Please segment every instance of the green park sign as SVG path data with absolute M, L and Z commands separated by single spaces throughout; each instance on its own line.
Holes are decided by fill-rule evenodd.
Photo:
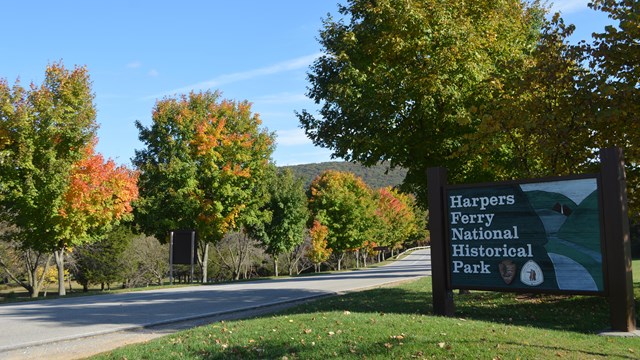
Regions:
M 435 315 L 455 316 L 453 289 L 598 295 L 608 298 L 612 330 L 630 332 L 636 329 L 626 187 L 625 167 L 621 148 L 600 149 L 600 172 L 596 174 L 480 184 L 451 185 L 447 183 L 447 171 L 443 168 L 430 168 L 427 172 L 433 301 Z
M 503 290 L 533 292 L 545 291 L 599 293 L 604 292 L 604 279 L 601 234 L 598 180 L 596 176 L 588 176 L 581 178 L 557 178 L 552 180 L 479 186 L 450 186 L 446 188 L 448 248 L 450 281 L 453 288 Z

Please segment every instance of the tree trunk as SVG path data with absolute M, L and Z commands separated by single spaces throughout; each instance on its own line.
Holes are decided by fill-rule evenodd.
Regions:
M 356 250 L 355 256 L 356 258 L 356 268 L 359 268 L 360 266 L 360 257 L 359 250 Z
M 274 267 L 275 277 L 278 277 L 279 276 L 278 269 L 278 262 L 277 255 L 274 255 Z
M 199 256 L 201 264 L 202 280 L 203 284 L 208 282 L 208 274 L 207 270 L 208 266 L 208 258 L 209 246 L 210 246 L 209 242 L 206 242 L 204 246 L 204 250 L 202 256 Z
M 59 296 L 65 296 L 66 292 L 64 274 L 64 253 L 65 251 L 64 248 L 59 250 L 54 251 L 54 255 L 57 268 L 58 272 L 58 292 Z
M 344 251 L 338 258 L 338 269 L 336 270 L 341 271 L 341 265 L 343 258 L 344 260 L 345 255 Z

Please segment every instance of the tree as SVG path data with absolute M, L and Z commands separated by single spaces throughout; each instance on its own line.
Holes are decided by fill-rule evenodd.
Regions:
M 372 165 L 384 160 L 409 170 L 405 182 L 426 204 L 425 170 L 432 166 L 448 167 L 452 181 L 482 179 L 490 177 L 474 159 L 474 154 L 460 154 L 455 151 L 467 141 L 465 136 L 476 131 L 477 123 L 469 109 L 485 82 L 504 64 L 523 56 L 534 47 L 542 14 L 539 4 L 515 0 L 436 1 L 350 0 L 338 10 L 346 20 L 338 20 L 328 17 L 320 34 L 320 42 L 325 53 L 315 61 L 308 76 L 310 83 L 307 95 L 321 106 L 318 117 L 304 110 L 297 115 L 307 135 L 317 145 L 333 149 L 333 156 Z
M 167 275 L 169 271 L 168 255 L 169 251 L 168 244 L 162 244 L 154 237 L 141 234 L 134 237 L 124 254 L 123 261 L 124 265 L 123 286 L 127 287 L 144 286 L 154 283 L 158 285 L 162 285 L 164 279 Z
M 311 245 L 307 251 L 306 255 L 314 265 L 315 269 L 315 272 L 319 272 L 320 264 L 328 260 L 332 253 L 332 249 L 328 248 L 327 236 L 329 231 L 327 226 L 323 225 L 316 218 L 310 230 Z
M 595 10 L 606 12 L 611 19 L 618 23 L 606 27 L 602 33 L 595 33 L 593 44 L 587 48 L 590 58 L 591 80 L 588 84 L 595 94 L 593 113 L 597 114 L 595 126 L 598 130 L 594 137 L 594 147 L 618 146 L 624 149 L 625 154 L 630 208 L 635 216 L 640 216 L 640 146 L 640 110 L 640 19 L 638 15 L 640 7 L 637 1 L 617 0 L 596 0 L 588 5 Z
M 265 247 L 267 254 L 271 255 L 274 260 L 274 266 L 275 276 L 278 276 L 278 254 L 292 252 L 296 246 L 300 245 L 304 239 L 306 222 L 308 218 L 307 199 L 301 178 L 295 178 L 291 170 L 287 169 L 278 172 L 269 184 L 269 191 L 270 197 L 263 209 L 270 214 L 268 221 L 261 222 L 250 228 L 250 234 L 259 239 Z
M 338 263 L 338 271 L 341 266 L 341 261 L 346 251 L 358 249 L 367 240 L 371 237 L 374 220 L 375 205 L 371 191 L 361 179 L 350 173 L 345 173 L 329 170 L 322 174 L 311 183 L 309 207 L 313 217 L 328 228 L 328 247 L 339 254 Z
M 419 232 L 416 214 L 413 210 L 415 206 L 415 201 L 413 197 L 409 195 L 400 193 L 392 188 L 383 188 L 378 190 L 377 197 L 378 202 L 376 210 L 376 215 L 379 219 L 376 237 L 381 245 L 388 246 L 393 250 L 401 247 L 403 243 Z
M 107 233 L 99 240 L 92 243 L 83 244 L 74 248 L 72 253 L 75 263 L 73 274 L 77 282 L 83 286 L 83 291 L 88 291 L 89 284 L 106 284 L 109 289 L 109 284 L 119 281 L 123 279 L 125 268 L 125 252 L 128 250 L 134 236 L 129 227 L 121 224 L 115 227 Z
M 567 38 L 573 33 L 574 27 L 565 25 L 557 13 L 551 21 L 545 23 L 536 47 L 529 56 L 506 66 L 504 72 L 485 84 L 490 98 L 480 99 L 474 110 L 480 120 L 477 132 L 468 136 L 470 140 L 466 146 L 460 149 L 460 153 L 467 152 L 477 154 L 483 166 L 490 169 L 496 179 L 527 178 L 578 173 L 589 167 L 597 156 L 593 144 L 594 125 L 590 104 L 593 100 L 591 92 L 581 82 L 587 74 L 587 70 L 582 64 L 585 60 L 581 46 L 568 44 Z
M 216 255 L 215 260 L 219 262 L 222 268 L 226 268 L 231 274 L 231 278 L 234 280 L 246 279 L 250 277 L 254 265 L 264 258 L 265 254 L 258 241 L 254 239 L 245 231 L 235 231 L 227 234 L 223 238 L 214 248 Z
M 44 81 L 39 87 L 32 83 L 28 90 L 23 88 L 17 82 L 11 89 L 6 80 L 0 80 L 0 207 L 5 220 L 19 229 L 12 237 L 22 250 L 42 254 L 48 254 L 63 248 L 60 235 L 66 231 L 61 225 L 64 221 L 63 209 L 74 165 L 83 158 L 85 146 L 92 141 L 96 127 L 91 84 L 86 68 L 78 67 L 69 72 L 60 62 L 47 66 Z M 37 266 L 30 269 L 28 289 L 32 297 L 37 297 L 42 284 L 36 274 Z M 45 271 L 51 257 L 45 261 Z
M 115 162 L 110 159 L 105 162 L 101 154 L 94 154 L 93 143 L 85 148 L 85 156 L 73 166 L 70 176 L 70 183 L 64 197 L 64 202 L 60 210 L 61 218 L 56 236 L 58 244 L 54 252 L 59 278 L 59 295 L 65 295 L 64 284 L 64 258 L 66 250 L 82 244 L 98 240 L 115 225 L 121 221 L 132 219 L 132 203 L 138 196 L 137 180 L 138 174 L 124 166 L 116 166 Z
M 220 100 L 220 93 L 207 91 L 203 93 L 192 93 L 175 98 L 166 98 L 157 102 L 152 115 L 153 122 L 149 128 L 136 121 L 140 139 L 147 148 L 137 151 L 133 162 L 140 171 L 140 198 L 136 205 L 136 218 L 143 231 L 166 243 L 168 231 L 180 229 L 196 229 L 202 242 L 198 254 L 204 282 L 207 281 L 207 263 L 209 244 L 219 242 L 227 232 L 237 228 L 236 222 L 251 202 L 255 200 L 255 190 L 266 176 L 273 147 L 273 135 L 260 128 L 261 120 L 257 114 L 251 114 L 251 103 Z

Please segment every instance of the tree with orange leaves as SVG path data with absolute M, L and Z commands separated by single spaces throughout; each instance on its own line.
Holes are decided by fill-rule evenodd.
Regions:
M 385 246 L 389 246 L 392 250 L 401 247 L 404 242 L 420 232 L 415 210 L 415 199 L 413 196 L 401 193 L 390 187 L 378 189 L 377 196 L 378 202 L 376 210 L 376 215 L 378 219 L 377 233 L 376 238 Z
M 11 278 L 27 289 L 32 297 L 37 297 L 44 280 L 41 274 L 45 274 L 55 253 L 60 273 L 64 275 L 64 251 L 77 244 L 94 239 L 101 230 L 130 210 L 130 202 L 135 196 L 135 175 L 122 168 L 117 168 L 113 162 L 104 163 L 102 157 L 92 154 L 96 127 L 91 82 L 86 68 L 80 66 L 68 71 L 61 62 L 48 65 L 43 83 L 39 86 L 32 84 L 27 90 L 17 83 L 11 88 L 5 80 L 0 80 L 0 217 L 15 229 L 8 240 L 17 245 L 17 249 L 27 255 L 24 259 L 28 281 L 13 275 L 5 268 Z M 64 285 L 60 280 L 60 294 L 64 295 Z M 39 275 L 38 267 L 43 269 Z
M 132 220 L 132 203 L 138 196 L 138 190 L 137 185 L 138 173 L 123 166 L 117 166 L 111 158 L 106 161 L 102 155 L 94 152 L 95 141 L 85 148 L 83 158 L 73 165 L 68 188 L 64 196 L 64 201 L 60 211 L 61 219 L 57 236 L 59 240 L 57 248 L 54 252 L 58 273 L 59 295 L 65 295 L 65 290 L 63 285 L 64 273 L 64 258 L 66 250 L 73 247 L 100 237 L 114 225 L 124 220 Z
M 313 264 L 314 264 L 315 272 L 318 272 L 320 268 L 320 264 L 328 260 L 332 252 L 332 249 L 328 248 L 327 236 L 329 231 L 327 226 L 322 225 L 317 219 L 315 219 L 312 226 L 309 230 L 311 241 L 311 245 L 307 251 L 306 255 Z
M 267 173 L 274 142 L 273 135 L 260 127 L 261 121 L 258 114 L 252 114 L 250 103 L 220 99 L 219 92 L 192 93 L 175 98 L 166 98 L 157 102 L 153 111 L 151 127 L 145 127 L 139 122 L 135 123 L 140 133 L 139 137 L 146 147 L 137 151 L 133 162 L 140 171 L 140 198 L 135 207 L 136 220 L 144 231 L 165 242 L 171 230 L 184 229 L 197 229 L 200 241 L 198 255 L 204 283 L 207 279 L 207 261 L 209 244 L 218 242 L 228 232 L 238 228 L 240 222 L 257 218 Z

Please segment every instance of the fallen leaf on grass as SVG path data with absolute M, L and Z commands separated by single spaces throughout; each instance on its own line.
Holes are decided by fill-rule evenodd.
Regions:
M 441 342 L 437 344 L 439 346 L 437 347 L 443 348 L 447 345 L 446 344 L 445 342 Z

